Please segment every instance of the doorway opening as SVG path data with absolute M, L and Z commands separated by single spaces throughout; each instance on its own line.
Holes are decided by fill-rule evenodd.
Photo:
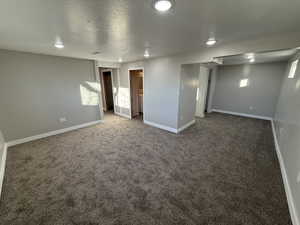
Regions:
M 208 80 L 207 91 L 206 90 L 207 95 L 206 93 L 205 108 L 205 113 L 209 113 L 209 100 L 211 97 L 211 92 L 210 94 L 211 88 L 211 81 L 212 73 L 212 69 L 209 70 Z
M 144 95 L 144 70 L 142 69 L 130 69 L 129 72 L 130 92 L 130 102 L 131 118 L 141 120 L 143 120 L 143 116 L 144 110 L 143 111 Z
M 112 70 L 110 69 L 100 69 L 100 77 L 102 94 L 103 110 L 106 113 L 114 113 L 114 106 L 113 87 L 113 81 Z

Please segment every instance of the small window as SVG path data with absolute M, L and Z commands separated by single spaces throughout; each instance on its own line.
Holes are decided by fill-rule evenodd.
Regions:
M 241 80 L 240 81 L 240 86 L 241 88 L 244 87 L 248 86 L 248 79 L 243 79 Z
M 294 78 L 295 76 L 295 74 L 297 69 L 298 61 L 300 60 L 296 60 L 292 62 L 288 77 L 289 78 Z

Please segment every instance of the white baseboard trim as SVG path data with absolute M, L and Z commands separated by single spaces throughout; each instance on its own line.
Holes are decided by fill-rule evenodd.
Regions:
M 53 131 L 33 136 L 15 140 L 7 142 L 7 147 L 9 147 L 20 144 L 36 140 L 51 136 L 67 132 L 82 128 L 90 126 L 103 122 L 102 120 L 96 120 L 98 121 L 94 121 L 78 125 L 66 128 Z
M 163 125 L 152 122 L 145 120 L 144 119 L 144 123 L 151 126 L 165 130 L 166 130 L 173 133 L 177 133 L 177 129 L 173 128 Z
M 5 169 L 6 162 L 7 150 L 7 145 L 5 142 L 4 147 L 1 159 L 0 170 L 0 197 L 2 192 L 2 187 L 4 179 Z
M 178 129 L 177 132 L 178 133 L 186 129 L 195 123 L 195 120 L 193 120 L 189 122 L 183 126 Z
M 280 149 L 277 138 L 276 133 L 274 122 L 273 119 L 271 122 L 272 126 L 272 130 L 274 139 L 275 147 L 276 151 L 280 166 L 282 177 L 286 194 L 289 210 L 291 218 L 293 225 L 300 225 L 299 220 L 299 219 L 295 206 L 292 194 L 289 183 L 288 177 L 286 172 L 285 165 Z
M 132 119 L 131 118 L 129 115 L 117 112 L 115 112 L 113 113 L 122 117 L 124 117 L 128 119 Z
M 234 112 L 230 111 L 221 110 L 217 109 L 213 109 L 210 111 L 215 112 L 234 115 L 245 117 L 253 118 L 258 119 L 267 120 L 271 121 L 273 119 L 270 117 L 260 116 L 256 115 L 241 113 Z

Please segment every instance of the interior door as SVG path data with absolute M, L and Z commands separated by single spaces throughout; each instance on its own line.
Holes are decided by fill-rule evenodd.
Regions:
M 105 88 L 105 94 L 106 106 L 107 110 L 113 110 L 114 103 L 113 102 L 113 94 L 112 85 L 111 72 L 104 72 L 103 75 L 104 84 Z

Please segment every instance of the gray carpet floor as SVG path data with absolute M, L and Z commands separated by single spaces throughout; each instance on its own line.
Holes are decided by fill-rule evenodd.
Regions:
M 291 225 L 290 217 L 278 162 L 275 151 L 270 123 L 265 121 L 213 113 L 204 119 L 197 119 L 196 124 L 177 135 L 146 125 L 136 119 L 131 121 L 112 115 L 106 116 L 105 123 L 9 148 L 2 196 L 0 206 L 0 225 L 7 225 L 199 225 Z

